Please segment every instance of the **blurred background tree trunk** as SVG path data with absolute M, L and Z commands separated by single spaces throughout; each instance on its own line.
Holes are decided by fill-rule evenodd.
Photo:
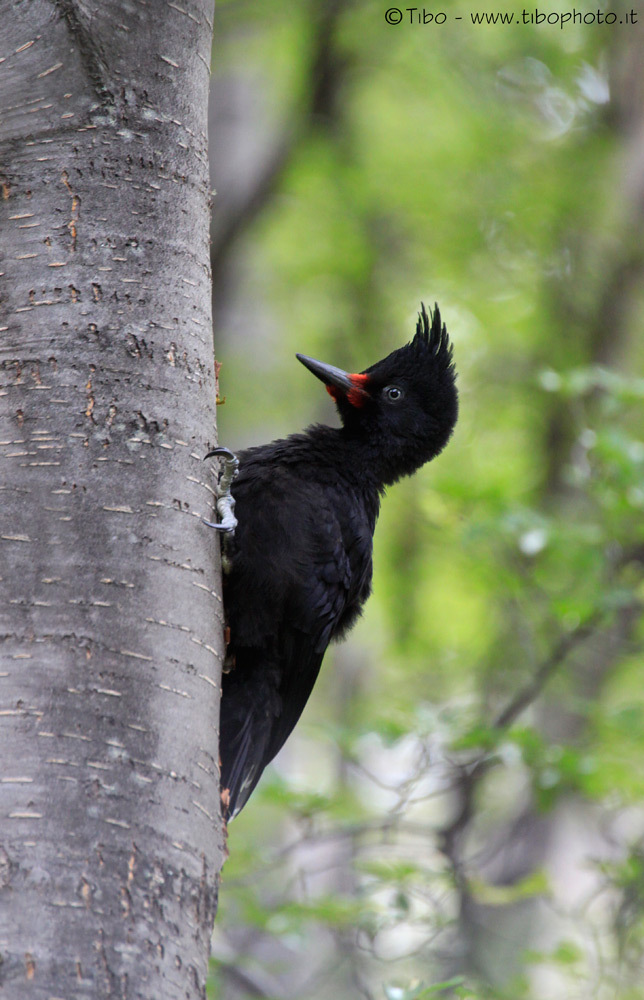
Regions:
M 565 241 L 576 248 L 573 279 L 551 274 L 545 285 L 545 302 L 555 330 L 561 358 L 553 357 L 555 365 L 564 364 L 566 340 L 572 333 L 583 365 L 617 369 L 625 354 L 644 282 L 644 145 L 644 79 L 641 60 L 644 22 L 614 38 L 608 52 L 609 101 L 605 122 L 621 155 L 614 165 L 615 229 L 608 241 L 604 229 L 588 230 L 584 214 L 566 219 Z M 540 808 L 534 796 L 483 844 L 475 828 L 484 808 L 485 787 L 469 776 L 457 788 L 459 805 L 450 832 L 463 821 L 447 852 L 452 868 L 462 875 L 475 855 L 477 876 L 509 893 L 536 872 L 567 865 L 566 858 L 600 857 L 606 850 L 594 826 L 596 805 L 572 794 L 548 809 Z M 553 746 L 583 748 L 588 742 L 589 706 L 601 703 L 603 690 L 623 658 L 632 649 L 644 607 L 637 593 L 623 598 L 616 614 L 594 615 L 588 625 L 578 624 L 559 656 L 553 643 L 547 680 L 564 672 L 570 686 L 566 699 L 550 695 L 544 682 L 527 695 L 521 711 L 535 707 L 534 725 Z M 542 900 L 532 895 L 501 905 L 477 898 L 466 880 L 460 880 L 458 959 L 448 971 L 472 971 L 502 989 L 521 975 L 524 949 L 545 938 L 539 924 L 543 917 Z M 555 395 L 544 423 L 542 447 L 545 473 L 540 504 L 557 517 L 575 519 L 588 507 L 587 455 L 579 425 L 581 413 L 587 428 L 602 423 L 603 390 L 592 384 L 577 407 Z M 606 577 L 617 579 L 630 564 L 636 580 L 642 577 L 644 562 L 642 550 L 617 546 L 606 556 Z M 593 268 L 597 271 L 591 301 L 579 297 L 580 288 L 591 288 Z
M 203 998 L 222 849 L 218 786 L 217 728 L 222 641 L 218 539 L 200 520 L 211 515 L 213 489 L 200 458 L 215 441 L 215 379 L 211 323 L 207 111 L 213 7 L 211 0 L 158 4 L 29 0 L 3 6 L 0 72 L 3 112 L 0 122 L 0 220 L 3 254 L 0 311 L 0 600 L 1 686 L 0 731 L 0 993 L 5 997 Z

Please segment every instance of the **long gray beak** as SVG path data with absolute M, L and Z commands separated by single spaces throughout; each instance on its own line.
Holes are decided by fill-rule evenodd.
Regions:
M 302 364 L 325 384 L 340 389 L 345 395 L 355 388 L 355 385 L 350 374 L 343 370 L 331 365 L 319 361 L 304 355 L 297 353 L 296 357 Z

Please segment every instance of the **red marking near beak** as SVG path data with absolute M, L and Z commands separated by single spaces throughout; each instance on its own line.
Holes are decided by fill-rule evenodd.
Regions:
M 365 374 L 352 374 L 350 377 L 353 387 L 347 395 L 348 401 L 354 406 L 358 408 L 362 407 L 366 401 L 367 397 L 366 386 L 369 381 L 369 376 Z
M 351 374 L 349 378 L 352 384 L 352 388 L 346 393 L 346 398 L 349 403 L 357 408 L 362 407 L 366 401 L 368 395 L 363 387 L 369 380 L 369 376 L 365 374 Z M 336 402 L 344 394 L 342 390 L 336 386 L 330 385 L 326 385 L 326 390 Z

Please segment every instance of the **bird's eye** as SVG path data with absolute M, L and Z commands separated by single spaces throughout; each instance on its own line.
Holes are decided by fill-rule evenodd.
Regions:
M 384 389 L 383 393 L 386 399 L 394 402 L 400 400 L 403 396 L 403 391 L 399 387 L 395 386 L 389 386 Z

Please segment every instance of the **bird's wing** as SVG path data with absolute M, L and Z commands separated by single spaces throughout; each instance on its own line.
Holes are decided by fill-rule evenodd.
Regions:
M 317 678 L 325 651 L 341 619 L 351 595 L 352 587 L 351 567 L 338 520 L 332 508 L 322 503 L 318 505 L 310 536 L 311 541 L 294 586 L 289 596 L 289 605 L 282 626 L 280 638 L 280 656 L 282 667 L 278 692 L 280 702 L 279 713 L 275 718 L 267 751 L 267 763 L 278 753 L 301 715 Z
M 285 520 L 285 513 L 266 495 L 261 517 L 255 517 L 251 532 L 240 539 L 239 553 L 230 581 L 233 588 L 230 648 L 237 664 L 224 679 L 221 714 L 221 735 L 222 787 L 229 789 L 231 814 L 240 809 L 259 780 L 262 771 L 282 747 L 302 713 L 318 675 L 324 652 L 347 606 L 352 590 L 351 564 L 337 516 L 322 490 L 310 488 L 299 498 L 297 519 Z M 288 563 L 282 557 L 282 550 L 271 552 L 271 538 L 288 545 Z M 264 546 L 264 559 L 258 560 L 255 545 Z M 253 620 L 253 606 L 265 617 Z M 245 552 L 256 552 L 246 567 Z M 274 519 L 269 526 L 266 515 Z

